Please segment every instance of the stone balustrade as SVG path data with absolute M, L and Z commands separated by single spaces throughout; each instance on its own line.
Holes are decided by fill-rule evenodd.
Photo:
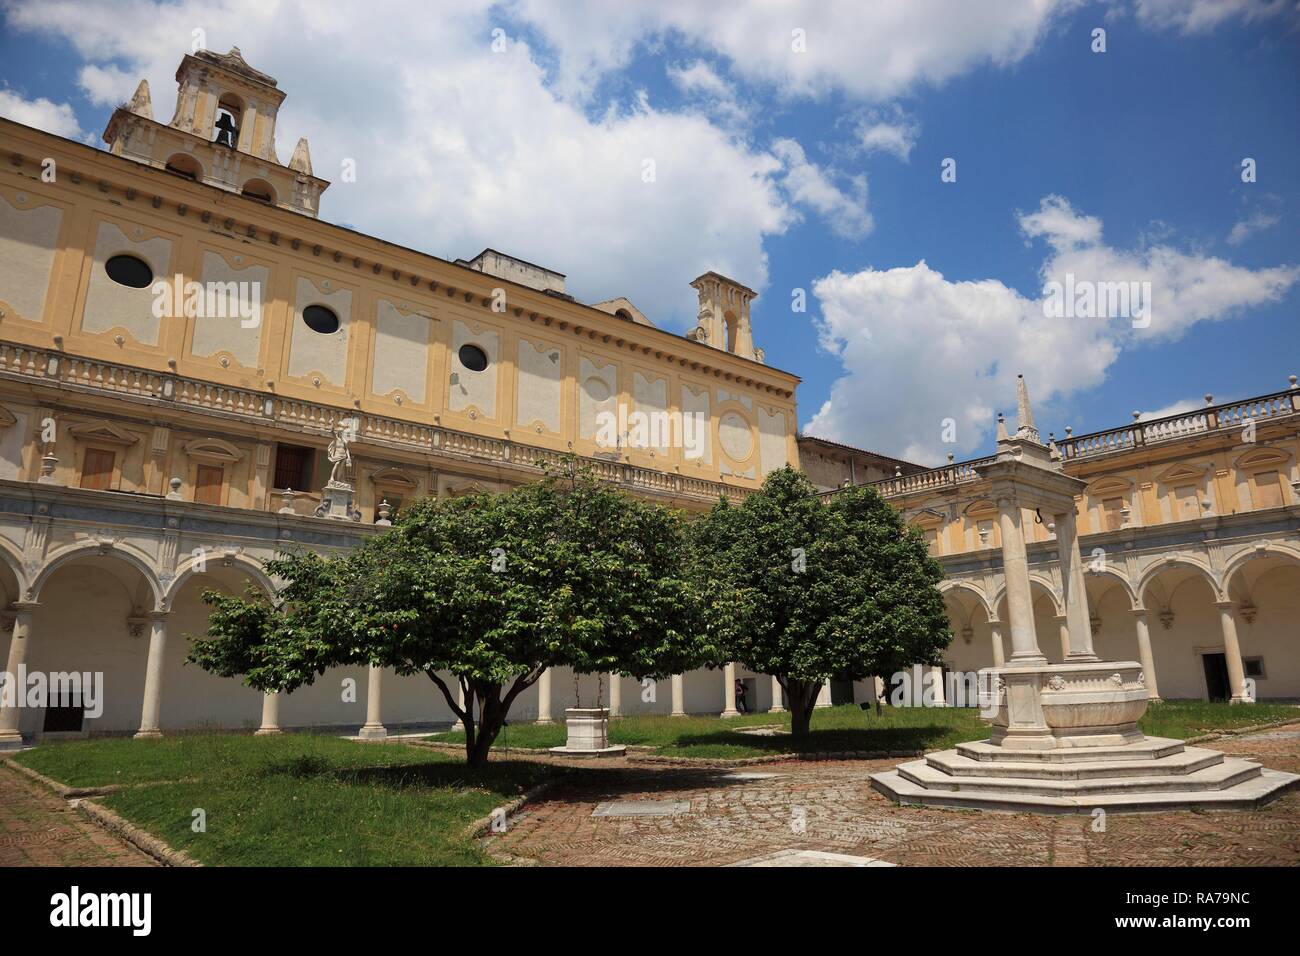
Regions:
M 58 352 L 0 343 L 0 377 L 28 378 L 75 390 L 124 394 L 143 401 L 171 404 L 212 414 L 283 425 L 329 436 L 344 419 L 358 419 L 360 441 L 378 446 L 436 452 L 446 456 L 535 468 L 560 466 L 566 455 L 553 449 L 307 401 L 277 397 L 271 394 L 140 369 L 125 365 L 88 360 Z M 601 479 L 637 490 L 715 500 L 724 495 L 739 501 L 747 495 L 748 489 L 601 458 L 576 456 Z

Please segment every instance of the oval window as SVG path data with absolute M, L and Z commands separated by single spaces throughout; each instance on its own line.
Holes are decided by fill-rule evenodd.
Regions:
M 485 352 L 480 347 L 470 344 L 464 344 L 458 352 L 460 363 L 469 371 L 478 372 L 485 370 L 488 364 L 488 358 Z
M 125 286 L 138 289 L 145 288 L 151 285 L 154 277 L 151 267 L 141 259 L 132 255 L 120 254 L 111 257 L 105 262 L 104 267 L 107 274 L 112 281 Z
M 340 321 L 336 313 L 327 307 L 319 305 L 310 305 L 303 310 L 302 315 L 305 324 L 314 331 L 321 334 L 330 334 L 336 332 L 340 326 Z

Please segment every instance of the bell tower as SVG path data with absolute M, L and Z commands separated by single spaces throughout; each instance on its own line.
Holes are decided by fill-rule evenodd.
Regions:
M 148 83 L 143 79 L 131 101 L 114 111 L 103 136 L 112 153 L 166 170 L 174 174 L 246 196 L 252 199 L 316 217 L 320 195 L 330 183 L 313 175 L 306 138 L 300 139 L 287 166 L 281 163 L 275 151 L 275 123 L 285 95 L 272 77 L 249 66 L 236 46 L 224 55 L 205 50 L 185 55 L 176 72 L 178 91 L 174 115 L 166 125 L 154 119 Z
M 696 278 L 690 285 L 699 293 L 698 325 L 687 336 L 691 339 L 760 363 L 765 361 L 763 350 L 754 346 L 750 317 L 750 302 L 757 296 L 756 292 L 718 273 L 710 271 Z

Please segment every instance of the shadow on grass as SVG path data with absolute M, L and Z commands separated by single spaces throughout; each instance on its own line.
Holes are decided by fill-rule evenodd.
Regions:
M 415 763 L 403 765 L 351 768 L 326 771 L 335 779 L 344 784 L 377 787 L 394 790 L 419 789 L 480 790 L 493 792 L 512 797 L 544 781 L 566 774 L 566 770 L 537 762 L 498 760 L 478 768 L 471 768 L 462 763 Z
M 871 752 L 912 751 L 932 748 L 952 740 L 954 727 L 941 725 L 859 729 L 844 728 L 812 729 L 804 739 L 797 739 L 788 734 L 765 736 L 728 731 L 687 736 L 660 748 L 660 753 L 669 754 L 675 750 L 688 750 L 706 747 L 741 747 L 773 754 L 792 753 L 817 753 L 851 751 Z

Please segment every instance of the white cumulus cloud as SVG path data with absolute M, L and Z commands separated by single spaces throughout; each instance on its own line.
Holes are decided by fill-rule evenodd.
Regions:
M 1018 217 L 1026 237 L 1045 241 L 1049 251 L 1040 271 L 1044 284 L 1073 276 L 1073 283 L 1150 282 L 1150 325 L 1135 329 L 1133 317 L 1049 318 L 1041 294 L 1026 295 L 997 279 L 952 281 L 923 261 L 909 267 L 830 274 L 812 284 L 821 312 L 821 343 L 841 360 L 845 373 L 833 383 L 829 400 L 814 414 L 805 429 L 812 434 L 931 464 L 940 463 L 948 452 L 964 457 L 986 442 L 998 410 L 1013 412 L 1016 373 L 1025 372 L 1036 403 L 1099 385 L 1122 351 L 1176 339 L 1198 322 L 1227 319 L 1247 308 L 1278 300 L 1300 280 L 1300 267 L 1284 266 L 1251 270 L 1202 253 L 1185 251 L 1164 242 L 1124 250 L 1104 243 L 1101 220 L 1076 211 L 1064 197 L 1046 196 L 1037 210 Z M 941 441 L 948 418 L 956 425 L 956 446 Z
M 0 89 L 0 115 L 19 123 L 67 138 L 80 139 L 83 135 L 71 105 L 64 103 L 56 103 L 46 98 L 27 99 L 18 93 L 8 89 Z

